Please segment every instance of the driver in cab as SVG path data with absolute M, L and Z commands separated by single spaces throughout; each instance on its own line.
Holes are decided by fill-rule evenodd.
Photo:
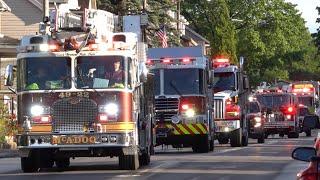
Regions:
M 106 79 L 109 79 L 111 87 L 118 88 L 124 88 L 123 80 L 124 78 L 124 71 L 122 70 L 120 61 L 116 61 L 115 63 L 114 61 L 114 70 L 111 72 L 106 72 L 106 76 L 105 74 Z

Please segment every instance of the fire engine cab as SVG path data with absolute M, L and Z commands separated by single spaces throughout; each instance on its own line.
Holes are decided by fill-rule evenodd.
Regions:
M 317 100 L 315 88 L 313 84 L 311 83 L 305 82 L 293 82 L 289 87 L 288 92 L 290 92 L 297 96 L 299 104 L 303 104 L 303 105 L 307 106 L 312 113 L 315 113 L 315 104 Z
M 272 88 L 268 90 L 264 90 L 261 92 L 256 94 L 256 98 L 261 105 L 264 113 L 266 117 L 264 126 L 265 136 L 266 137 L 271 134 L 279 134 L 280 138 L 286 135 L 290 138 L 299 138 L 300 129 L 298 117 L 298 105 L 299 105 L 297 97 L 293 93 L 288 93 L 276 88 Z
M 150 48 L 148 51 L 148 65 L 155 76 L 155 102 L 156 124 L 156 145 L 171 145 L 174 147 L 192 147 L 194 152 L 206 152 L 213 150 L 214 132 L 213 126 L 212 97 L 211 89 L 212 75 L 208 59 L 204 56 L 202 47 L 181 47 L 177 48 Z
M 34 35 L 24 36 L 18 48 L 17 67 L 8 66 L 6 70 L 6 85 L 13 85 L 13 70 L 16 69 L 17 79 L 18 119 L 18 129 L 17 142 L 21 157 L 21 167 L 24 172 L 31 172 L 36 171 L 40 168 L 51 168 L 55 165 L 59 168 L 67 168 L 70 163 L 70 158 L 79 157 L 87 157 L 118 156 L 120 169 L 136 170 L 140 165 L 147 165 L 150 161 L 150 153 L 153 146 L 152 136 L 153 104 L 154 100 L 152 80 L 147 77 L 145 65 L 146 59 L 146 46 L 140 39 L 138 32 L 131 32 L 127 29 L 118 33 L 108 32 L 106 26 L 111 21 L 107 17 L 115 17 L 111 13 L 92 9 L 86 9 L 76 14 L 70 10 L 60 11 L 60 4 L 56 4 L 57 9 L 51 9 L 50 22 L 44 22 L 40 31 L 43 35 Z M 140 28 L 140 16 L 131 17 L 126 15 L 123 19 L 124 27 L 135 25 Z M 46 27 L 51 25 L 50 32 L 45 32 Z M 73 23 L 71 16 L 81 24 Z
M 228 143 L 230 138 L 230 145 L 234 147 L 245 146 L 248 144 L 248 123 L 245 117 L 246 109 L 246 105 L 248 101 L 249 89 L 249 83 L 248 78 L 243 69 L 243 65 L 244 61 L 242 57 L 240 59 L 240 66 L 231 65 L 229 59 L 221 57 L 213 58 L 214 78 L 214 111 L 215 127 L 216 137 L 220 144 L 224 144 Z

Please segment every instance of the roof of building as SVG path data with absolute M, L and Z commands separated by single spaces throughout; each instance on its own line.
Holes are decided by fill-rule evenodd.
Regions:
M 18 45 L 20 41 L 20 40 L 6 36 L 2 36 L 2 38 L 0 35 L 0 45 Z
M 2 0 L 0 0 L 0 12 L 4 12 L 9 11 L 10 13 L 11 10 L 9 6 Z
M 188 26 L 186 26 L 185 29 L 186 30 L 185 33 L 186 36 L 191 38 L 192 39 L 197 42 L 201 42 L 200 41 L 207 43 L 205 44 L 210 44 L 210 41 L 205 38 L 193 30 Z

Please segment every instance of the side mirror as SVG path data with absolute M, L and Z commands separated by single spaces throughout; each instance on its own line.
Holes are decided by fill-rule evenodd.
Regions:
M 209 85 L 212 86 L 213 86 L 214 80 L 214 72 L 215 71 L 211 70 L 209 72 L 209 78 L 208 76 L 209 80 Z
M 246 90 L 250 89 L 249 81 L 247 76 L 246 76 L 244 77 L 243 78 L 243 88 Z
M 319 125 L 319 120 L 318 116 L 314 115 L 307 115 L 309 116 L 305 116 L 303 122 L 303 127 L 310 128 L 312 128 L 313 129 L 318 127 Z
M 296 160 L 308 162 L 310 162 L 310 159 L 315 156 L 316 156 L 316 149 L 312 147 L 299 147 L 295 149 L 294 149 L 292 153 L 292 158 Z
M 139 63 L 139 70 L 140 68 L 139 77 L 139 81 L 142 82 L 147 82 L 147 76 L 149 71 L 146 66 L 145 63 Z
M 13 65 L 9 65 L 6 67 L 5 74 L 5 81 L 4 85 L 7 86 L 13 86 L 14 76 L 14 67 Z

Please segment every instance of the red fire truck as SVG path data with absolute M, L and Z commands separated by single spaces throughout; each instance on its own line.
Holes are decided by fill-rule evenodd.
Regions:
M 67 168 L 70 163 L 70 158 L 79 157 L 86 157 L 119 156 L 119 168 L 135 170 L 141 165 L 147 165 L 150 161 L 150 152 L 153 147 L 152 135 L 153 107 L 154 98 L 152 80 L 147 77 L 145 64 L 146 60 L 146 53 L 145 44 L 141 42 L 137 32 L 124 32 L 114 33 L 107 30 L 114 15 L 104 11 L 89 9 L 82 11 L 58 11 L 61 4 L 57 3 L 58 9 L 53 9 L 50 17 L 44 18 L 51 21 L 50 32 L 46 32 L 48 21 L 42 24 L 40 31 L 43 35 L 31 35 L 22 37 L 17 58 L 17 67 L 8 66 L 6 72 L 6 85 L 13 85 L 13 70 L 17 69 L 17 90 L 12 90 L 17 94 L 18 104 L 18 129 L 17 142 L 21 157 L 21 167 L 24 172 L 32 172 L 42 168 L 51 168 L 54 164 L 59 168 Z M 133 17 L 123 17 L 124 28 L 133 24 L 140 25 L 140 16 Z M 73 17 L 78 23 L 71 24 Z
M 156 124 L 156 145 L 171 145 L 174 147 L 192 147 L 194 152 L 206 152 L 213 150 L 214 132 L 213 126 L 212 97 L 210 86 L 212 75 L 208 59 L 204 56 L 202 47 L 180 47 L 178 48 L 150 48 L 148 51 L 148 64 L 152 72 L 155 76 L 155 102 Z
M 279 134 L 280 138 L 286 135 L 290 138 L 299 138 L 300 129 L 298 117 L 298 102 L 297 98 L 294 94 L 290 93 L 284 92 L 278 89 L 270 89 L 260 93 L 256 93 L 256 98 L 261 105 L 265 114 L 266 118 L 264 126 L 265 136 L 266 137 L 271 134 Z
M 229 59 L 225 58 L 218 57 L 213 59 L 214 73 L 214 109 L 215 129 L 216 137 L 220 144 L 226 144 L 230 141 L 230 145 L 234 147 L 247 146 L 248 142 L 248 131 L 249 122 L 245 119 L 246 109 L 246 105 L 248 101 L 249 89 L 249 83 L 248 78 L 243 69 L 243 58 L 240 58 L 240 67 L 230 64 Z

